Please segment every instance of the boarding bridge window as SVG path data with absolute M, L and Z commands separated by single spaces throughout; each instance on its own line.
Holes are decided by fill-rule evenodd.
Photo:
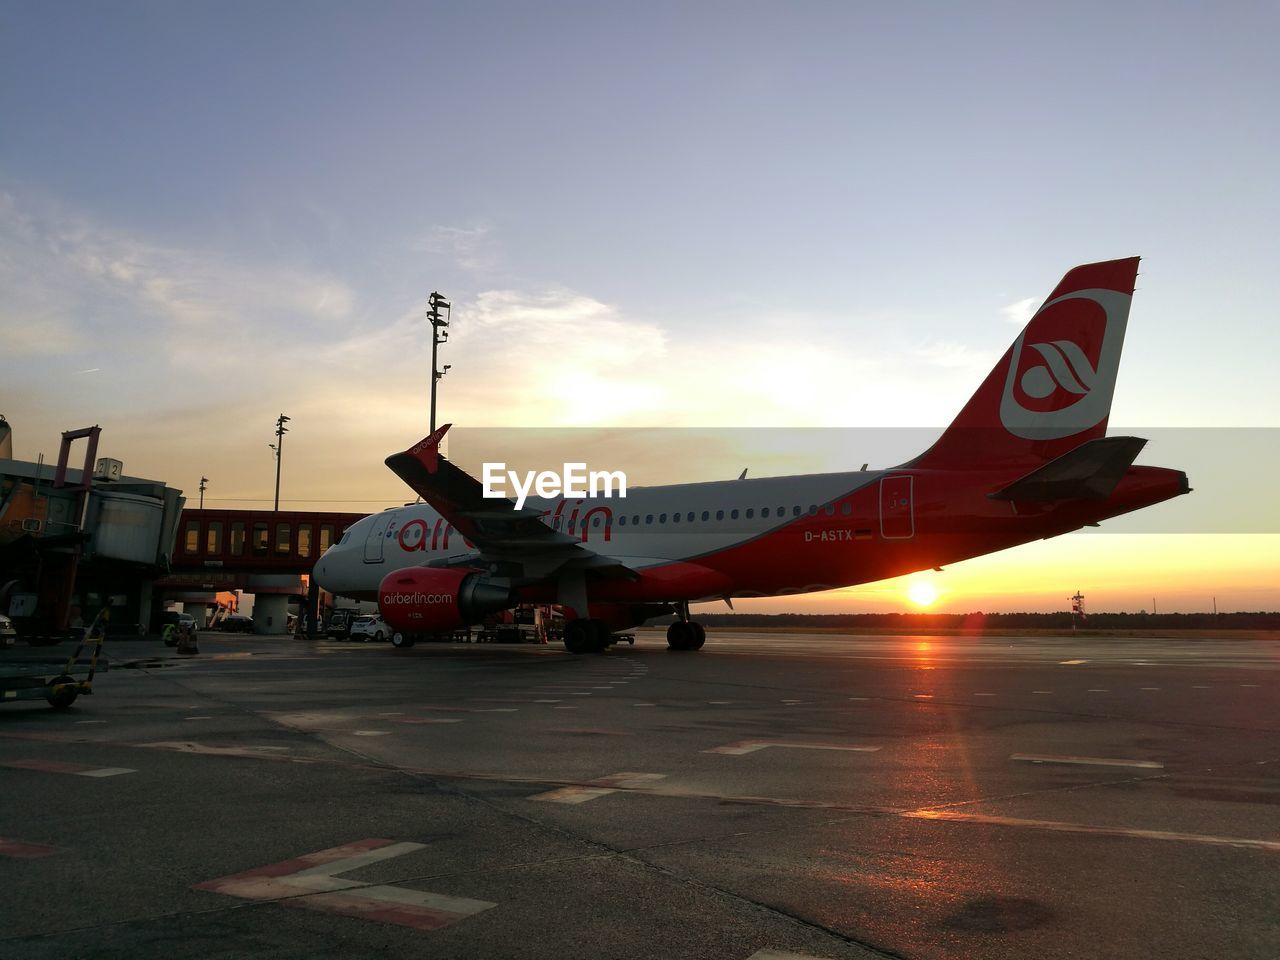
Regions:
M 298 538 L 297 553 L 300 558 L 309 558 L 311 555 L 312 537 L 312 524 L 300 524 L 298 530 Z
M 184 539 L 184 549 L 186 553 L 194 554 L 198 552 L 199 544 L 199 522 L 193 520 L 187 522 L 185 526 Z
M 319 551 L 322 555 L 334 543 L 335 526 L 331 524 L 323 524 L 320 526 L 319 539 Z
M 230 527 L 229 536 L 229 551 L 232 556 L 238 557 L 243 555 L 245 543 L 245 524 L 241 521 L 233 521 Z
M 211 555 L 217 555 L 221 553 L 222 547 L 222 531 L 223 527 L 221 521 L 212 521 L 207 525 L 206 534 L 206 554 Z
M 268 551 L 269 545 L 269 531 L 267 522 L 258 522 L 254 524 L 253 533 L 253 549 L 255 554 L 264 554 Z
M 276 525 L 275 538 L 275 553 L 279 555 L 286 555 L 290 552 L 291 546 L 291 531 L 289 523 L 279 523 Z

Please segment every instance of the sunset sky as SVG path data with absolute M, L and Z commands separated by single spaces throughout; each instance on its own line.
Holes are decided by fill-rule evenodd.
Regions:
M 423 317 L 427 293 L 439 288 L 455 303 L 440 417 L 464 428 L 767 428 L 766 439 L 720 460 L 677 453 L 624 432 L 609 451 L 666 479 L 718 479 L 749 465 L 753 476 L 890 465 L 904 437 L 925 441 L 949 422 L 1065 270 L 1083 261 L 1143 256 L 1111 422 L 1153 440 L 1139 462 L 1187 469 L 1196 492 L 1113 529 L 1039 543 L 930 574 L 941 610 L 1059 609 L 1080 588 L 1094 609 L 1226 609 L 1280 608 L 1280 511 L 1268 479 L 1280 472 L 1280 329 L 1277 288 L 1280 140 L 1276 5 L 930 3 L 19 3 L 0 0 L 0 403 L 13 428 L 18 459 L 56 455 L 59 431 L 101 423 L 102 454 L 194 494 L 200 475 L 210 477 L 206 506 L 270 505 L 274 417 L 292 416 L 284 460 L 284 504 L 375 511 L 407 496 L 381 460 L 427 433 L 430 338 Z M 908 610 L 905 582 L 738 606 L 742 609 Z M 820 428 L 821 464 L 785 439 L 797 428 Z M 846 442 L 839 428 L 919 428 L 880 431 Z

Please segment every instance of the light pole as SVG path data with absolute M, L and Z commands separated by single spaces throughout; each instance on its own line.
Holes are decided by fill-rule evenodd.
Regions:
M 277 419 L 276 426 L 277 443 L 271 446 L 275 453 L 276 463 L 275 497 L 274 510 L 278 512 L 279 504 L 282 450 L 283 442 L 283 435 L 288 432 L 288 428 L 283 425 L 292 419 L 282 413 Z
M 448 340 L 448 328 L 451 316 L 451 304 L 445 297 L 437 292 L 432 292 L 429 297 L 428 319 L 432 327 L 432 373 L 430 393 L 430 432 L 434 434 L 436 427 L 436 402 L 438 382 L 452 366 L 446 364 L 442 370 L 437 370 L 438 346 Z
M 204 495 L 208 479 L 209 478 L 203 476 L 200 478 L 199 489 L 200 498 L 199 502 L 201 511 L 203 508 Z

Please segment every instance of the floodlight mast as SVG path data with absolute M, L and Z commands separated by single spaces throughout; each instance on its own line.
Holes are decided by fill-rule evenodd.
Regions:
M 276 463 L 275 495 L 274 510 L 278 512 L 279 508 L 280 492 L 281 464 L 283 440 L 283 435 L 289 430 L 283 425 L 292 419 L 282 413 L 277 419 L 276 428 L 277 444 L 271 445 L 275 453 Z
M 451 317 L 451 303 L 441 294 L 433 291 L 429 297 L 429 308 L 426 316 L 432 327 L 432 357 L 431 361 L 432 373 L 430 391 L 430 432 L 434 434 L 436 427 L 437 391 L 438 383 L 452 366 L 446 364 L 442 370 L 437 367 L 439 345 L 448 341 L 448 329 Z

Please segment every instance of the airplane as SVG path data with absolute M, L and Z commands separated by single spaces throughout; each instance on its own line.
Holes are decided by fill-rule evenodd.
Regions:
M 692 483 L 631 489 L 625 498 L 529 498 L 521 510 L 509 499 L 486 498 L 481 483 L 440 454 L 448 423 L 385 463 L 425 502 L 387 510 L 354 523 L 317 563 L 313 576 L 326 591 L 359 599 L 375 599 L 401 647 L 428 633 L 448 632 L 522 603 L 558 603 L 565 611 L 564 645 L 573 654 L 604 651 L 616 633 L 667 613 L 677 617 L 667 630 L 667 645 L 678 652 L 702 649 L 707 633 L 689 614 L 692 603 L 805 593 L 855 585 L 926 570 L 1083 528 L 1191 492 L 1187 476 L 1180 470 L 1134 465 L 1145 439 L 1105 435 L 1139 262 L 1136 257 L 1079 266 L 1068 271 L 947 429 L 919 456 L 893 469 Z

